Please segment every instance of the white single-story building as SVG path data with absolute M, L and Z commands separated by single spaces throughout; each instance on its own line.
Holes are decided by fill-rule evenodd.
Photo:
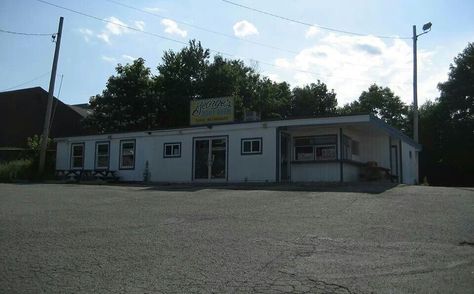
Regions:
M 408 184 L 418 183 L 418 153 L 421 147 L 407 136 L 372 115 L 340 116 L 266 121 L 237 122 L 203 126 L 194 126 L 181 128 L 60 138 L 56 139 L 57 145 L 56 170 L 108 170 L 115 171 L 122 181 L 143 181 L 145 177 L 152 182 L 184 183 L 197 182 L 351 182 L 360 180 L 361 170 L 368 163 L 387 172 L 393 181 Z

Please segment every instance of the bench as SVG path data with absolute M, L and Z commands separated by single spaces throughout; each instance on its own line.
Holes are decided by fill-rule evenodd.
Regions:
M 105 169 L 107 170 L 94 170 L 93 172 L 93 176 L 98 179 L 100 179 L 106 181 L 118 181 L 119 179 L 119 178 L 116 174 L 116 172 L 117 171 Z
M 61 170 L 56 170 L 55 174 L 59 179 L 64 180 L 73 180 L 78 182 L 82 181 L 95 180 L 100 179 L 106 181 L 118 181 L 119 177 L 116 175 L 116 171 L 110 170 L 100 170 L 78 169 L 73 169 L 65 170 L 59 169 Z
M 391 179 L 390 169 L 378 166 L 376 162 L 368 162 L 363 166 L 361 168 L 360 179 L 363 180 L 370 181 L 387 179 Z

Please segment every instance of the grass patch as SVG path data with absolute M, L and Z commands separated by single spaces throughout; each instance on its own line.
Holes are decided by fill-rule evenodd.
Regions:
M 13 182 L 21 180 L 32 180 L 35 174 L 33 161 L 29 159 L 21 159 L 19 160 L 15 160 L 3 163 L 0 164 L 0 182 Z

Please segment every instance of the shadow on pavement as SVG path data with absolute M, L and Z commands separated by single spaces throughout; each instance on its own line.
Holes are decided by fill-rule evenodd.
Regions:
M 387 182 L 363 182 L 361 183 L 296 183 L 287 184 L 263 183 L 250 183 L 228 184 L 215 184 L 211 183 L 201 184 L 156 184 L 146 187 L 139 191 L 176 191 L 197 192 L 205 189 L 218 190 L 255 190 L 278 191 L 293 191 L 316 192 L 347 192 L 360 193 L 379 194 L 384 192 L 397 186 L 399 184 Z

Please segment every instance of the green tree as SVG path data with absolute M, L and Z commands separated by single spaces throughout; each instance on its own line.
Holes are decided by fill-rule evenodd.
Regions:
M 312 116 L 332 114 L 336 113 L 337 102 L 336 95 L 333 89 L 329 91 L 326 85 L 318 79 L 317 83 L 312 83 L 303 87 L 297 87 L 293 89 L 291 103 L 291 114 L 294 116 Z
M 183 126 L 189 124 L 189 103 L 191 99 L 201 98 L 204 91 L 204 82 L 209 64 L 209 50 L 203 48 L 200 42 L 192 40 L 189 45 L 177 53 L 171 50 L 165 52 L 162 58 L 162 63 L 157 67 L 159 74 L 155 79 L 154 87 L 155 91 L 160 93 L 162 98 L 160 102 L 162 110 L 160 120 L 161 126 Z
M 372 114 L 380 118 L 389 124 L 405 132 L 408 130 L 408 126 L 407 121 L 409 110 L 408 106 L 397 96 L 394 93 L 390 88 L 378 86 L 374 84 L 369 87 L 368 90 L 362 92 L 358 100 L 344 106 L 338 111 L 344 114 L 367 113 Z
M 457 124 L 458 127 L 470 127 L 470 131 L 472 129 L 474 118 L 474 43 L 469 43 L 467 47 L 454 59 L 454 64 L 450 64 L 450 71 L 447 81 L 438 85 L 440 92 L 439 102 L 443 104 L 443 108 L 447 111 L 451 123 Z
M 260 112 L 262 119 L 281 118 L 285 118 L 291 114 L 291 110 L 290 106 L 291 100 L 291 93 L 290 86 L 287 82 L 278 83 L 273 81 L 266 77 L 260 79 L 258 85 L 257 92 L 248 109 Z
M 90 102 L 90 106 L 92 111 L 91 115 L 87 117 L 85 122 L 88 126 L 101 132 L 127 131 L 148 129 L 158 126 L 159 108 L 159 99 L 152 89 L 151 85 L 152 81 L 152 76 L 149 68 L 145 66 L 145 61 L 141 58 L 139 58 L 131 64 L 124 65 L 118 64 L 116 68 L 116 75 L 109 77 L 106 87 L 101 94 L 91 97 Z
M 250 109 L 254 110 L 255 106 L 254 100 L 257 95 L 260 76 L 253 68 L 245 65 L 243 61 L 239 60 L 233 60 L 225 59 L 221 56 L 217 55 L 208 67 L 206 76 L 203 87 L 203 97 L 206 98 L 230 96 L 234 97 L 235 105 L 235 114 L 237 119 L 241 119 L 243 114 L 243 109 Z
M 474 156 L 472 156 L 474 148 L 474 43 L 470 43 L 454 60 L 454 64 L 451 64 L 448 80 L 438 85 L 440 96 L 435 102 L 430 102 L 420 107 L 420 138 L 424 148 L 422 154 L 424 173 L 431 178 L 435 177 L 434 183 L 450 185 L 471 185 L 474 180 Z M 437 176 L 436 172 L 442 168 L 444 176 Z

